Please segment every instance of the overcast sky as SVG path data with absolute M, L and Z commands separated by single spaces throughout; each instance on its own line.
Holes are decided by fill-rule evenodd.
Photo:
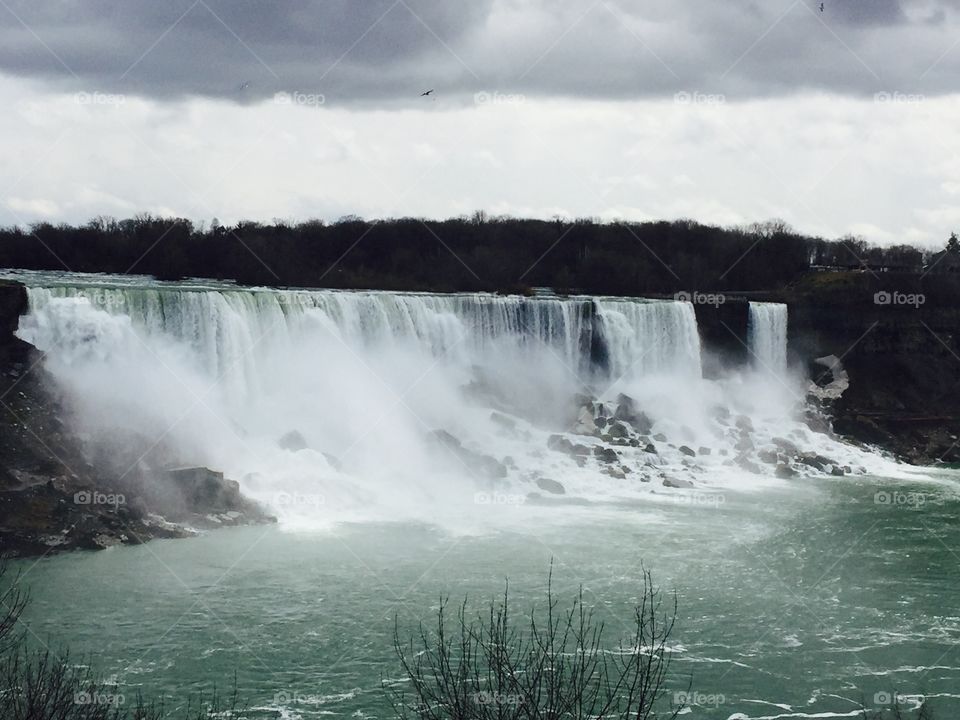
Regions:
M 939 245 L 960 223 L 960 86 L 960 0 L 824 0 L 753 0 L 164 0 L 0 0 L 0 164 L 0 222 L 82 221 L 99 214 L 126 216 L 143 211 L 210 220 L 409 215 L 447 217 L 482 209 L 496 214 L 646 219 L 686 217 L 727 225 L 781 217 L 803 231 L 830 236 L 855 233 L 874 241 Z

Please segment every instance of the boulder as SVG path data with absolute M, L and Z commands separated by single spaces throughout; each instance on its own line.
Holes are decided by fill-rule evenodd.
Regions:
M 829 467 L 838 465 L 835 461 L 815 453 L 802 453 L 797 457 L 797 461 L 808 466 L 821 471 L 828 471 Z
M 685 445 L 681 445 L 678 449 L 683 454 L 690 457 L 695 457 L 696 453 L 693 449 Z
M 586 435 L 595 435 L 598 430 L 597 424 L 595 423 L 592 411 L 586 407 L 580 409 L 577 420 L 572 429 L 575 434 Z
M 547 447 L 553 450 L 576 456 L 585 456 L 590 454 L 590 448 L 585 445 L 574 443 L 562 435 L 554 434 L 548 438 Z
M 705 447 L 706 446 L 702 446 L 698 448 L 698 454 L 702 455 L 703 456 L 707 456 L 711 455 L 712 451 L 711 448 Z
M 322 454 L 325 458 L 330 466 L 339 472 L 343 470 L 343 464 L 341 460 L 336 456 L 330 453 L 324 452 Z
M 648 443 L 644 449 L 644 452 L 652 454 L 657 454 L 657 450 L 655 446 L 651 442 L 649 445 Z
M 750 418 L 744 415 L 741 415 L 736 418 L 735 424 L 737 428 L 744 431 L 753 432 L 754 429 L 752 421 Z
M 776 465 L 779 459 L 779 455 L 776 450 L 768 449 L 760 450 L 757 455 L 760 461 L 769 464 Z
M 693 488 L 694 484 L 688 480 L 680 478 L 665 478 L 661 484 L 666 487 L 677 489 L 686 489 Z
M 630 435 L 628 428 L 621 420 L 613 423 L 606 429 L 606 433 L 610 438 L 619 439 L 627 439 Z
M 736 464 L 743 469 L 755 474 L 762 474 L 762 468 L 745 456 L 739 456 L 736 460 Z
M 462 445 L 461 441 L 447 431 L 441 429 L 429 434 L 434 442 L 446 448 L 449 453 L 458 458 L 469 471 L 485 479 L 492 480 L 507 478 L 508 471 L 505 465 L 493 457 L 470 450 Z
M 796 477 L 797 473 L 790 465 L 782 463 L 777 465 L 775 471 L 775 475 L 777 478 L 786 479 Z
M 619 394 L 616 401 L 617 407 L 614 414 L 614 418 L 630 425 L 636 429 L 639 433 L 644 434 L 649 433 L 653 424 L 652 420 L 638 407 L 634 399 L 624 394 Z
M 667 436 L 662 433 L 658 433 L 652 436 L 654 441 L 663 443 L 667 442 Z
M 285 434 L 277 441 L 279 446 L 283 449 L 295 452 L 308 448 L 307 442 L 303 435 L 298 430 L 291 430 Z
M 774 437 L 771 441 L 781 452 L 792 457 L 798 454 L 798 447 L 791 441 L 781 437 Z
M 606 463 L 611 463 L 619 461 L 619 454 L 612 448 L 600 446 L 594 446 L 593 451 L 594 456 L 599 460 Z
M 560 483 L 551 479 L 540 477 L 536 481 L 537 486 L 542 490 L 549 493 L 557 495 L 561 495 L 565 494 L 565 487 Z

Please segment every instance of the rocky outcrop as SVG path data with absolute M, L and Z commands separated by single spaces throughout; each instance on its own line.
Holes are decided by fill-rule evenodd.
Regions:
M 428 436 L 432 442 L 446 451 L 449 455 L 457 460 L 473 475 L 478 479 L 495 480 L 506 478 L 508 473 L 505 464 L 491 456 L 476 452 L 464 447 L 461 441 L 450 433 L 444 430 L 436 430 Z
M 788 303 L 790 314 L 790 342 L 794 358 L 810 365 L 810 376 L 818 381 L 812 393 L 815 411 L 808 420 L 818 423 L 818 408 L 828 417 L 833 431 L 852 440 L 880 446 L 913 463 L 960 462 L 960 278 L 955 274 L 916 274 L 855 272 L 812 274 L 777 298 Z
M 177 479 L 137 468 L 122 478 L 101 472 L 88 462 L 79 439 L 71 432 L 66 421 L 67 409 L 43 365 L 41 352 L 12 335 L 28 305 L 25 289 L 17 284 L 0 282 L 0 553 L 13 556 L 42 555 L 76 549 L 102 549 L 116 545 L 139 544 L 154 538 L 176 538 L 195 534 L 196 529 L 231 524 L 270 522 L 272 518 L 240 494 L 238 485 L 211 471 L 200 468 Z

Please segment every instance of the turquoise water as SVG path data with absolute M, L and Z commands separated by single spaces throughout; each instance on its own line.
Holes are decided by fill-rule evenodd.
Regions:
M 674 637 L 673 690 L 691 689 L 695 704 L 685 718 L 775 718 L 851 716 L 861 697 L 870 706 L 896 691 L 908 706 L 924 695 L 942 718 L 960 717 L 960 527 L 956 521 L 960 505 L 952 476 L 942 475 L 926 484 L 865 479 L 810 480 L 682 503 L 675 498 L 629 505 L 501 508 L 517 515 L 488 533 L 456 535 L 429 526 L 385 523 L 342 526 L 317 534 L 290 533 L 276 527 L 223 530 L 198 538 L 21 562 L 34 598 L 25 619 L 35 640 L 90 656 L 95 666 L 118 681 L 124 694 L 163 694 L 171 706 L 233 683 L 256 717 L 387 717 L 391 712 L 381 683 L 400 679 L 391 641 L 395 615 L 404 634 L 430 619 L 442 594 L 481 602 L 501 592 L 506 577 L 519 608 L 542 600 L 550 561 L 554 562 L 554 589 L 561 598 L 572 598 L 578 584 L 607 620 L 610 646 L 625 635 L 643 564 L 662 588 L 677 591 L 680 612 Z

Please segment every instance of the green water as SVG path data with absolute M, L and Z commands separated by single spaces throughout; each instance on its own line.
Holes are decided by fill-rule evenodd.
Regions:
M 679 605 L 672 688 L 690 688 L 701 701 L 685 718 L 850 716 L 861 697 L 872 706 L 879 692 L 926 696 L 941 718 L 960 717 L 960 534 L 955 481 L 945 475 L 938 483 L 917 485 L 873 480 L 810 481 L 747 493 L 725 492 L 722 503 L 547 507 L 507 528 L 463 537 L 422 525 L 352 525 L 320 534 L 292 534 L 275 527 L 223 530 L 197 539 L 153 542 L 145 546 L 21 562 L 34 598 L 25 619 L 34 640 L 92 656 L 93 665 L 117 679 L 124 693 L 163 694 L 171 706 L 236 680 L 239 693 L 259 717 L 386 717 L 391 713 L 380 682 L 399 679 L 391 640 L 395 615 L 405 633 L 431 618 L 441 594 L 483 600 L 500 592 L 507 576 L 519 605 L 542 599 L 549 561 L 554 558 L 555 591 L 571 597 L 579 583 L 607 620 L 611 646 L 625 633 L 643 562 L 663 588 L 676 589 Z M 893 502 L 876 502 L 877 491 L 902 492 Z

